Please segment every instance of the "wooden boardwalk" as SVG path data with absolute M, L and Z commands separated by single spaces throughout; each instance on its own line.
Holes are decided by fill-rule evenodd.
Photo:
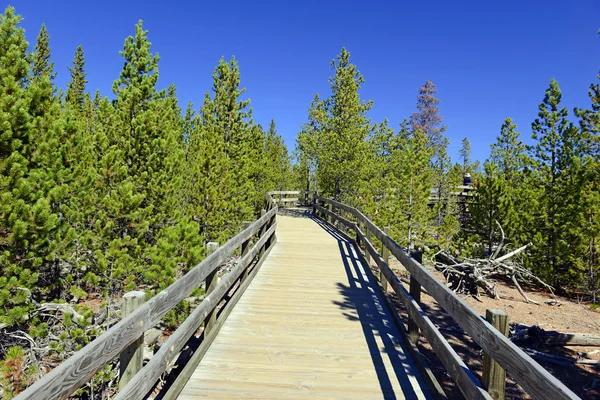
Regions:
M 297 211 L 295 216 L 278 216 L 277 242 L 260 270 L 232 312 L 180 395 L 180 399 L 213 398 L 249 398 L 260 399 L 283 398 L 361 398 L 415 399 L 430 398 L 431 394 L 417 368 L 403 344 L 400 335 L 372 279 L 358 259 L 352 245 L 314 220 Z

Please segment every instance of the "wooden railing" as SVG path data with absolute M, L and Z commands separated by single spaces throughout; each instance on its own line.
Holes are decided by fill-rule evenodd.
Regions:
M 342 203 L 317 195 L 313 210 L 318 216 L 329 221 L 336 227 L 344 227 L 355 232 L 357 244 L 362 243 L 365 249 L 365 257 L 371 256 L 381 271 L 381 283 L 385 288 L 389 284 L 408 312 L 409 320 L 409 335 L 417 337 L 419 330 L 431 346 L 453 380 L 468 399 L 496 399 L 497 393 L 492 397 L 424 312 L 419 303 L 421 287 L 460 325 L 485 352 L 493 360 L 509 373 L 513 379 L 535 398 L 544 399 L 579 399 L 575 394 L 508 339 L 431 273 L 418 261 L 410 255 L 360 211 Z M 380 242 L 385 253 L 390 252 L 406 269 L 411 274 L 410 291 L 406 289 L 399 278 L 390 268 L 387 261 L 387 254 L 380 255 L 371 241 L 371 234 Z
M 272 201 L 277 204 L 282 208 L 290 206 L 294 206 L 299 205 L 307 206 L 311 205 L 313 200 L 313 196 L 316 195 L 316 191 L 273 191 L 267 193 L 267 196 L 271 196 Z
M 266 208 L 258 220 L 247 225 L 240 233 L 210 254 L 200 263 L 181 278 L 149 300 L 139 305 L 119 322 L 21 393 L 17 398 L 34 400 L 67 398 L 92 378 L 96 372 L 124 352 L 133 353 L 140 350 L 130 347 L 143 342 L 144 333 L 158 323 L 162 317 L 204 282 L 206 290 L 204 299 L 172 334 L 145 366 L 129 379 L 128 383 L 120 386 L 116 399 L 140 399 L 145 398 L 165 371 L 173 364 L 182 349 L 198 341 L 195 336 L 204 322 L 203 338 L 193 354 L 183 367 L 163 398 L 170 399 L 178 395 L 205 353 L 227 317 L 259 269 L 275 241 L 276 216 L 278 207 L 268 193 Z M 216 274 L 219 268 L 239 247 L 241 257 L 232 270 L 217 280 Z

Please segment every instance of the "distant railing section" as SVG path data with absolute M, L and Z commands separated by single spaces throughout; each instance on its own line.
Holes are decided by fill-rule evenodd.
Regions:
M 181 369 L 164 395 L 163 399 L 176 398 L 214 339 L 225 320 L 257 272 L 276 240 L 275 231 L 278 206 L 269 193 L 266 194 L 266 207 L 257 221 L 245 223 L 245 229 L 221 246 L 215 243 L 208 243 L 212 252 L 200 263 L 181 278 L 146 302 L 141 299 L 133 310 L 127 310 L 127 315 L 119 322 L 32 385 L 19 395 L 17 399 L 39 400 L 44 399 L 66 399 L 92 378 L 96 372 L 123 353 L 127 353 L 126 357 L 121 356 L 121 362 L 129 362 L 128 366 L 121 366 L 121 371 L 126 371 L 128 382 L 120 385 L 116 399 L 141 399 L 147 396 L 167 369 L 172 366 L 184 348 L 195 348 L 194 352 Z M 155 325 L 173 308 L 204 282 L 206 291 L 204 299 L 172 334 L 141 370 L 141 363 L 134 354 L 141 354 L 144 333 Z M 219 279 L 216 275 L 219 267 L 239 249 L 240 258 L 232 269 Z M 133 293 L 133 298 L 139 298 L 139 293 Z M 195 336 L 201 331 L 202 335 L 200 339 Z M 134 366 L 139 362 L 139 367 Z
M 410 255 L 360 211 L 352 207 L 331 199 L 316 195 L 312 212 L 339 229 L 353 230 L 356 235 L 356 243 L 364 246 L 366 259 L 372 258 L 381 270 L 380 283 L 385 288 L 389 284 L 408 312 L 408 328 L 412 343 L 416 343 L 420 331 L 445 367 L 448 373 L 468 399 L 497 399 L 498 394 L 488 392 L 423 311 L 419 303 L 421 287 L 462 327 L 485 352 L 489 358 L 496 362 L 511 375 L 513 379 L 535 398 L 544 399 L 579 399 L 576 395 L 500 332 L 440 281 L 417 260 Z M 388 252 L 392 254 L 406 269 L 410 274 L 410 291 L 406 288 L 388 265 Z M 381 243 L 383 256 L 378 252 L 371 240 L 371 234 Z
M 271 191 L 266 194 L 266 196 L 270 196 L 271 200 L 281 208 L 291 207 L 296 206 L 307 206 L 312 205 L 314 195 L 316 195 L 316 191 Z

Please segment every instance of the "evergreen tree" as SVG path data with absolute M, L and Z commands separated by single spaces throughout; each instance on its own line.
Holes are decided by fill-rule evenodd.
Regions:
M 588 272 L 588 288 L 592 291 L 593 302 L 597 304 L 598 273 L 600 269 L 600 227 L 600 215 L 598 211 L 600 204 L 600 100 L 600 83 L 591 84 L 588 92 L 591 102 L 591 109 L 576 109 L 575 113 L 579 117 L 580 127 L 585 143 L 584 148 L 585 152 L 583 169 L 584 181 L 582 191 L 582 206 L 584 210 L 584 223 L 581 229 L 587 243 L 584 258 Z M 596 77 L 600 79 L 600 74 Z
M 559 287 L 571 275 L 571 279 L 578 275 L 580 265 L 574 256 L 582 238 L 577 233 L 577 226 L 581 225 L 580 195 L 581 189 L 578 176 L 579 172 L 580 132 L 567 119 L 568 111 L 560 106 L 562 95 L 557 82 L 553 79 L 539 108 L 538 118 L 532 123 L 533 137 L 537 142 L 530 150 L 537 164 L 538 182 L 543 191 L 541 214 L 538 221 L 538 231 L 543 239 L 543 248 L 537 247 L 538 252 L 544 256 L 541 260 L 552 277 L 555 286 Z
M 73 66 L 69 68 L 71 79 L 67 85 L 66 100 L 68 103 L 80 106 L 83 106 L 85 98 L 85 87 L 88 81 L 86 79 L 85 62 L 83 50 L 82 46 L 78 46 L 75 55 L 73 62 Z
M 430 233 L 429 227 L 430 212 L 428 204 L 432 183 L 433 173 L 430 163 L 432 151 L 428 146 L 427 138 L 422 132 L 418 131 L 411 133 L 408 126 L 408 122 L 404 120 L 392 146 L 392 167 L 395 177 L 396 194 L 395 209 L 393 213 L 394 217 L 389 223 L 392 227 L 392 231 L 403 245 L 410 249 L 423 245 L 428 242 Z M 398 233 L 394 233 L 394 229 L 398 229 Z
M 431 152 L 430 162 L 434 172 L 433 177 L 432 187 L 438 200 L 433 206 L 433 225 L 437 242 L 441 245 L 445 241 L 441 238 L 450 238 L 457 225 L 457 209 L 453 199 L 450 194 L 452 183 L 446 178 L 452 164 L 447 152 L 449 141 L 444 134 L 447 128 L 442 123 L 443 117 L 439 115 L 439 106 L 440 100 L 436 97 L 437 89 L 431 81 L 427 81 L 420 89 L 417 99 L 417 107 L 418 111 L 412 114 L 410 120 L 412 132 L 420 131 L 427 139 L 427 145 Z
M 48 75 L 52 81 L 56 75 L 54 71 L 54 63 L 50 61 L 49 35 L 45 25 L 43 23 L 38 35 L 36 44 L 34 50 L 32 64 L 32 75 L 34 80 L 42 78 L 44 75 Z
M 462 159 L 462 164 L 463 174 L 467 173 L 468 172 L 470 173 L 469 167 L 471 163 L 471 148 L 469 140 L 466 137 L 462 139 L 462 146 L 460 150 L 459 151 L 460 158 Z
M 296 179 L 298 183 L 298 187 L 304 190 L 317 190 L 316 181 L 316 173 L 319 162 L 320 138 L 320 133 L 323 129 L 323 125 L 326 115 L 325 105 L 317 92 L 311 103 L 308 113 L 309 121 L 302 125 L 301 131 L 297 134 L 295 154 L 296 162 L 295 167 Z
M 222 241 L 234 232 L 231 224 L 235 211 L 232 203 L 228 200 L 234 184 L 231 169 L 231 159 L 227 157 L 225 137 L 219 129 L 215 120 L 214 104 L 207 92 L 199 115 L 193 117 L 190 131 L 189 148 L 187 158 L 187 163 L 189 175 L 187 190 L 189 213 L 199 225 L 199 234 L 208 241 Z
M 372 106 L 372 101 L 362 102 L 358 91 L 363 83 L 364 79 L 354 64 L 350 64 L 350 54 L 344 47 L 341 52 L 331 64 L 335 72 L 335 76 L 330 79 L 332 94 L 325 102 L 327 113 L 323 129 L 320 133 L 320 141 L 319 160 L 317 172 L 319 183 L 319 187 L 324 194 L 332 196 L 338 200 L 345 200 L 353 203 L 357 197 L 357 185 L 361 164 L 364 159 L 366 151 L 366 139 L 372 129 L 370 122 L 366 115 Z
M 11 324 L 20 323 L 31 306 L 26 289 L 37 296 L 35 286 L 39 276 L 39 268 L 45 261 L 48 251 L 48 237 L 58 224 L 58 217 L 52 213 L 49 203 L 37 186 L 39 182 L 35 175 L 30 161 L 35 150 L 32 132 L 32 117 L 30 113 L 31 95 L 26 86 L 29 70 L 26 52 L 28 45 L 25 39 L 23 28 L 18 27 L 22 17 L 15 15 L 13 7 L 8 7 L 0 18 L 0 132 L 0 312 L 0 322 Z
M 251 119 L 252 112 L 249 106 L 250 100 L 240 100 L 246 89 L 240 87 L 240 73 L 237 61 L 233 56 L 229 63 L 222 58 L 213 73 L 213 86 L 214 96 L 211 106 L 205 111 L 213 113 L 210 118 L 203 117 L 203 124 L 211 123 L 214 127 L 214 132 L 223 136 L 225 156 L 229 159 L 228 173 L 232 176 L 233 184 L 230 193 L 230 200 L 235 209 L 231 219 L 232 229 L 237 229 L 241 222 L 249 219 L 253 213 L 253 202 L 256 198 L 254 186 L 251 177 L 255 171 L 258 160 L 252 158 L 255 149 L 260 148 L 257 142 L 260 138 L 252 128 Z
M 443 134 L 447 129 L 446 125 L 442 125 L 443 117 L 439 115 L 439 110 L 438 105 L 441 101 L 436 97 L 437 89 L 434 83 L 430 81 L 426 81 L 424 85 L 419 90 L 419 94 L 417 98 L 417 109 L 419 110 L 411 115 L 410 122 L 413 133 L 419 131 L 427 136 L 429 147 L 434 151 L 433 158 L 437 157 L 442 148 L 447 147 L 447 139 Z
M 266 177 L 267 183 L 265 189 L 261 191 L 263 194 L 267 191 L 276 190 L 280 191 L 285 190 L 290 190 L 292 185 L 291 178 L 291 163 L 287 148 L 282 137 L 277 132 L 275 122 L 273 118 L 270 123 L 265 142 L 265 155 L 266 165 L 265 167 L 267 172 Z

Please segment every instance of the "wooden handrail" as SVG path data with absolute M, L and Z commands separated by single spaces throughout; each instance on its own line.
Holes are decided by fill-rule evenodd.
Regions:
M 314 195 L 317 200 L 350 213 L 386 247 L 421 285 L 458 324 L 472 337 L 474 341 L 498 363 L 509 372 L 515 381 L 525 388 L 528 393 L 536 398 L 571 399 L 579 399 L 574 393 L 496 329 L 464 301 L 448 288 L 411 256 L 361 212 L 355 208 L 325 197 Z M 398 295 L 444 364 L 453 378 L 468 398 L 488 398 L 481 391 L 479 386 L 469 383 L 473 373 L 465 375 L 464 362 L 455 359 L 451 348 L 428 319 L 420 308 L 388 266 L 384 264 L 382 258 L 360 230 L 358 224 L 340 216 L 324 207 L 316 206 L 317 210 L 332 217 L 350 228 L 355 230 L 360 241 L 365 243 L 365 247 L 383 269 L 386 278 Z
M 260 230 L 261 234 L 257 245 L 237 265 L 235 274 L 241 273 L 252 255 L 259 254 L 261 245 L 257 250 L 258 244 L 270 243 L 275 229 L 275 218 L 277 211 L 277 206 L 267 194 L 269 210 L 261 217 L 206 258 L 181 278 L 155 296 L 54 369 L 17 396 L 17 399 L 37 400 L 42 399 L 63 399 L 68 397 L 83 385 L 100 369 L 117 357 L 120 352 L 160 321 L 163 316 L 191 293 L 208 275 L 219 267 L 230 256 Z M 174 334 L 173 343 L 179 346 L 183 336 L 188 334 L 190 326 L 203 318 L 204 311 L 209 312 L 221 300 L 225 281 L 192 312 L 193 320 L 183 325 L 185 334 Z M 165 366 L 173 352 L 164 346 L 165 350 L 161 356 L 161 367 Z M 127 387 L 138 380 L 136 375 Z M 261 229 L 267 224 L 269 229 Z

